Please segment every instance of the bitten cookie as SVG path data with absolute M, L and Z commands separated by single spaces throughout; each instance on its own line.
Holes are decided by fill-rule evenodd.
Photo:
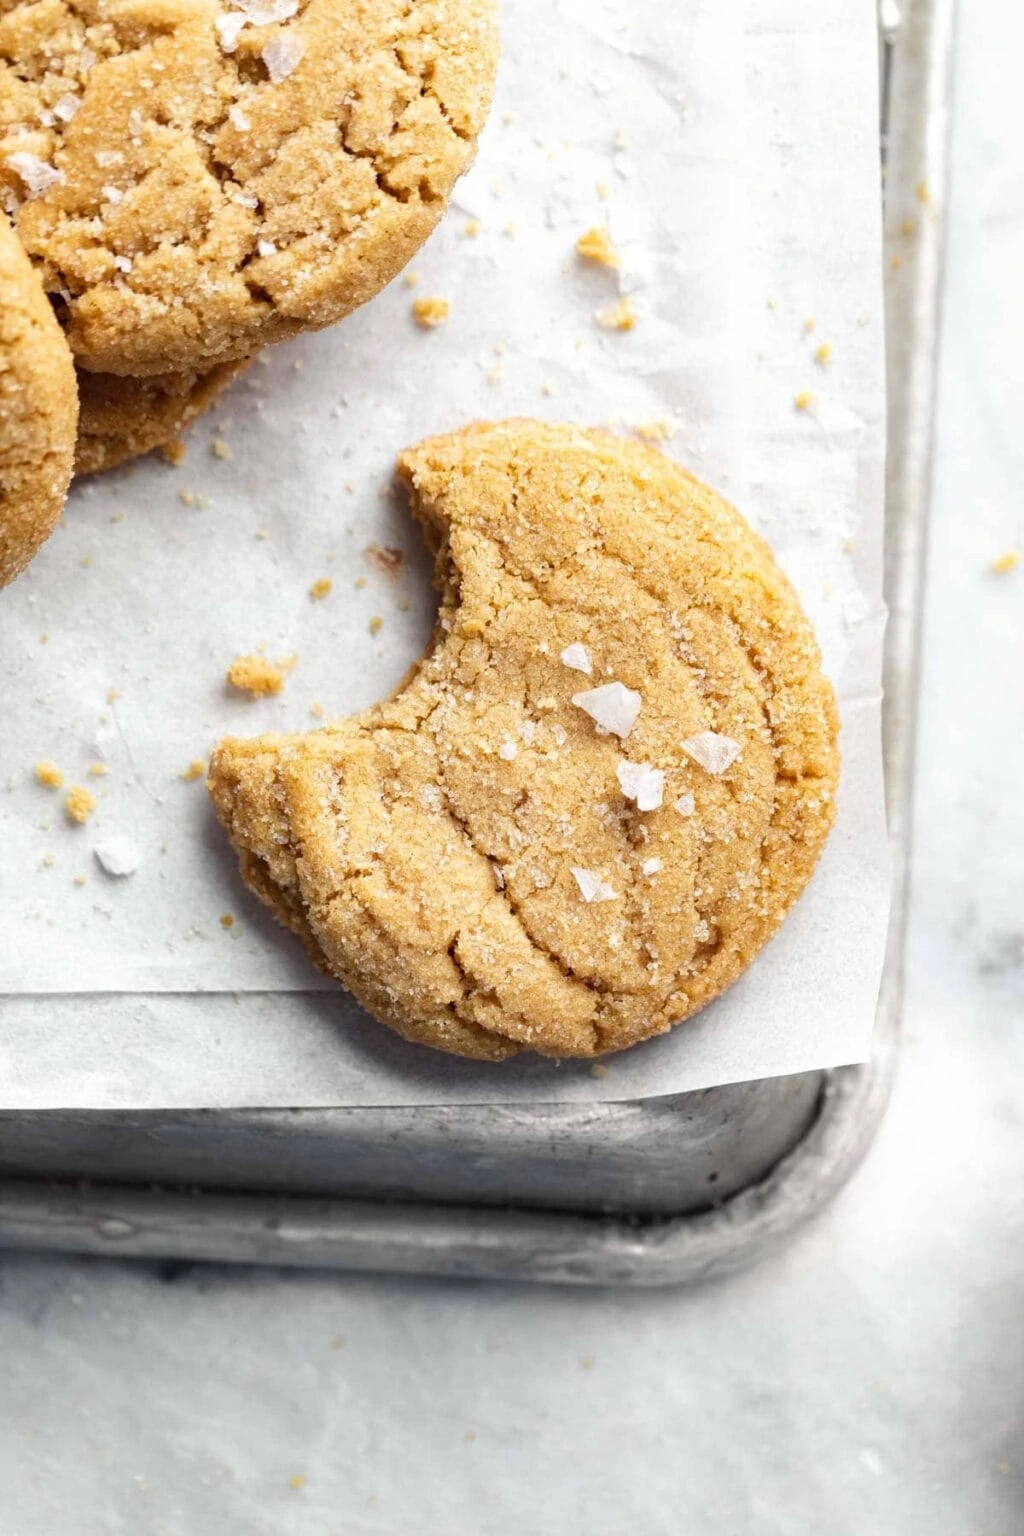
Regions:
M 436 556 L 441 605 L 432 646 L 392 698 L 362 715 L 312 734 L 225 741 L 211 759 L 210 791 L 251 887 L 370 1012 L 407 1038 L 464 1056 L 496 1060 L 526 1048 L 548 1055 L 585 1057 L 626 1047 L 672 1028 L 733 983 L 777 928 L 808 881 L 832 823 L 838 774 L 837 709 L 808 620 L 767 546 L 728 503 L 652 448 L 567 426 L 511 420 L 429 440 L 402 455 L 398 467 Z
M 0 213 L 0 588 L 16 578 L 52 531 L 61 514 L 71 476 L 77 417 L 75 374 L 71 355 L 37 276 L 7 220 Z
M 0 9 L 0 193 L 14 213 L 19 234 L 56 301 L 77 363 L 90 371 L 134 375 L 210 369 L 310 327 L 328 326 L 374 295 L 403 267 L 435 227 L 456 178 L 468 167 L 489 104 L 497 58 L 495 0 L 138 0 L 95 6 L 69 0 L 14 0 Z
M 74 471 L 78 475 L 100 472 L 172 443 L 193 420 L 211 406 L 238 374 L 248 368 L 248 360 L 220 365 L 204 373 L 177 373 L 141 378 L 78 372 L 79 422 Z

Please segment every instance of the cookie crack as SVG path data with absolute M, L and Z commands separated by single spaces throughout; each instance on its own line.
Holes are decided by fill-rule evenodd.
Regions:
M 503 891 L 495 891 L 495 895 L 501 897 L 531 947 L 538 953 L 552 962 L 566 979 L 598 997 L 604 997 L 608 990 L 599 983 L 581 975 L 556 951 L 545 945 L 532 933 L 523 914 L 521 905 L 507 886 Z M 452 799 L 450 790 L 444 776 L 443 766 L 438 763 L 438 778 L 445 795 L 445 808 L 450 819 L 459 829 L 477 857 L 491 867 L 501 863 L 494 854 L 487 852 L 475 835 L 467 819 L 457 808 Z M 483 908 L 476 915 L 481 917 Z

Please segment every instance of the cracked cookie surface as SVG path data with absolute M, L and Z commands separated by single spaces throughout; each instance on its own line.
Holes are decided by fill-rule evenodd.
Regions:
M 6 0 L 0 7 L 0 192 L 59 312 L 77 362 L 89 371 L 137 375 L 206 368 L 253 354 L 263 345 L 337 320 L 376 294 L 407 262 L 435 227 L 455 180 L 469 164 L 489 103 L 497 57 L 495 0 L 147 0 Z
M 76 476 L 101 472 L 172 443 L 191 422 L 211 406 L 234 379 L 249 366 L 248 360 L 220 365 L 203 373 L 186 372 L 137 378 L 78 371 L 79 421 L 74 470 Z
M 496 1061 L 526 1048 L 551 1056 L 587 1056 L 618 1050 L 673 1027 L 729 986 L 770 938 L 810 877 L 833 820 L 838 770 L 838 713 L 810 626 L 769 548 L 730 505 L 653 448 L 568 426 L 511 420 L 429 440 L 400 456 L 399 471 L 435 555 L 442 604 L 428 653 L 390 699 L 359 716 L 305 735 L 223 741 L 211 760 L 209 788 L 249 884 L 304 941 L 317 965 L 344 983 L 371 1013 L 406 1037 L 457 1054 Z
M 77 416 L 77 398 L 72 357 L 35 272 L 6 218 L 0 213 L 0 588 L 19 574 L 52 531 L 61 515 L 71 475 Z

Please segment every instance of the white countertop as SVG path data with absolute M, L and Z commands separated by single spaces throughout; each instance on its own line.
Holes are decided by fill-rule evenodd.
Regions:
M 1012 1536 L 1021 1530 L 1024 1258 L 1024 797 L 1020 790 L 1024 574 L 991 575 L 992 557 L 1024 541 L 1024 105 L 1017 72 L 1024 52 L 1024 15 L 1006 0 L 975 0 L 961 8 L 950 262 L 930 580 L 904 1059 L 892 1109 L 864 1170 L 831 1211 L 779 1257 L 736 1279 L 687 1293 L 613 1294 L 219 1270 L 164 1271 L 99 1262 L 0 1255 L 0 1528 L 5 1536 L 362 1536 L 640 1533 L 644 1536 Z

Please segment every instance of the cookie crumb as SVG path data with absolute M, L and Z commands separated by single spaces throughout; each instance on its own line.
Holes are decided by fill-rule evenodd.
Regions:
M 64 807 L 67 818 L 74 823 L 81 825 L 87 821 L 96 807 L 96 799 L 89 790 L 81 786 L 73 786 L 65 798 Z
M 187 448 L 185 442 L 180 438 L 175 438 L 162 446 L 160 450 L 161 455 L 168 464 L 174 467 L 180 467 L 187 455 Z
M 310 706 L 309 713 L 315 719 L 323 719 L 325 714 L 324 706 L 320 702 L 315 702 Z
M 55 790 L 60 789 L 64 783 L 64 775 L 51 760 L 41 760 L 35 764 L 34 772 L 37 782 L 44 787 Z
M 932 202 L 930 187 L 926 180 L 922 180 L 916 185 L 915 194 L 918 203 L 925 207 L 930 207 Z
M 263 697 L 280 693 L 283 687 L 286 673 L 291 670 L 294 661 L 274 663 L 259 655 L 246 655 L 235 658 L 226 672 L 226 681 L 232 687 L 253 697 Z
M 793 404 L 796 411 L 801 412 L 807 412 L 814 404 L 816 398 L 812 392 L 808 390 L 803 390 L 794 395 Z
M 311 584 L 308 594 L 312 600 L 317 601 L 321 600 L 330 595 L 334 584 L 330 578 L 319 578 Z
M 296 1491 L 303 1489 L 306 1485 L 307 1480 L 305 1476 L 301 1474 L 295 1474 L 289 1480 L 289 1488 Z
M 231 913 L 227 912 L 220 916 L 219 921 L 221 927 L 226 930 L 231 929 L 234 925 L 235 919 Z
M 595 1063 L 590 1070 L 590 1075 L 594 1078 L 599 1080 L 605 1078 L 608 1074 L 609 1068 L 602 1063 Z
M 206 772 L 206 765 L 204 761 L 199 759 L 195 759 L 189 764 L 188 768 L 179 774 L 179 778 L 187 782 L 192 782 L 197 780 L 203 778 Z
M 412 311 L 415 321 L 421 328 L 430 329 L 440 326 L 448 320 L 450 313 L 450 302 L 439 296 L 425 296 L 414 301 Z
M 87 772 L 90 776 L 97 777 L 103 777 L 108 775 L 110 769 L 104 762 L 94 761 L 88 765 Z
M 210 450 L 213 456 L 222 460 L 229 460 L 233 458 L 232 450 L 227 441 L 220 437 L 216 437 L 211 441 Z
M 76 887 L 84 887 L 87 883 L 87 877 L 83 874 L 78 874 L 74 876 L 73 882 Z
M 645 423 L 636 423 L 633 428 L 635 435 L 643 441 L 650 443 L 660 443 L 668 441 L 674 434 L 676 429 L 674 423 L 664 418 Z
M 1008 574 L 1017 569 L 1021 562 L 1021 553 L 1016 550 L 1007 550 L 993 560 L 991 568 L 993 573 L 1001 575 Z
M 474 239 L 480 236 L 482 226 L 479 220 L 475 218 L 469 218 L 465 223 L 463 229 L 464 235 L 468 238 Z
M 410 271 L 405 276 L 404 281 L 406 286 L 410 288 L 416 287 L 420 281 L 420 274 L 415 271 Z
M 378 635 L 383 627 L 384 621 L 382 617 L 378 616 L 373 616 L 370 620 L 368 625 L 369 633 L 374 637 Z
M 810 317 L 805 320 L 803 329 L 805 334 L 810 334 L 814 332 L 817 323 L 815 318 Z
M 588 904 L 618 900 L 618 895 L 610 885 L 598 874 L 584 868 L 572 867 L 571 872 L 576 882 L 583 900 Z
M 121 691 L 115 687 L 108 688 L 106 696 L 106 702 L 111 705 L 117 702 L 122 696 Z
M 367 584 L 367 580 L 365 576 L 360 576 L 355 579 L 354 584 L 355 588 L 358 590 L 364 589 Z
M 621 265 L 621 257 L 612 242 L 609 229 L 605 226 L 594 226 L 579 236 L 576 242 L 576 251 L 583 260 L 612 269 L 618 269 Z
M 365 558 L 387 576 L 394 577 L 401 569 L 405 558 L 403 550 L 396 547 L 371 544 L 364 551 Z
M 622 332 L 632 331 L 636 327 L 637 317 L 633 305 L 629 299 L 624 297 L 611 307 L 596 312 L 594 317 L 597 325 L 604 329 Z
M 831 344 L 827 342 L 823 342 L 817 348 L 814 353 L 814 360 L 822 367 L 828 366 L 832 360 L 833 352 Z

